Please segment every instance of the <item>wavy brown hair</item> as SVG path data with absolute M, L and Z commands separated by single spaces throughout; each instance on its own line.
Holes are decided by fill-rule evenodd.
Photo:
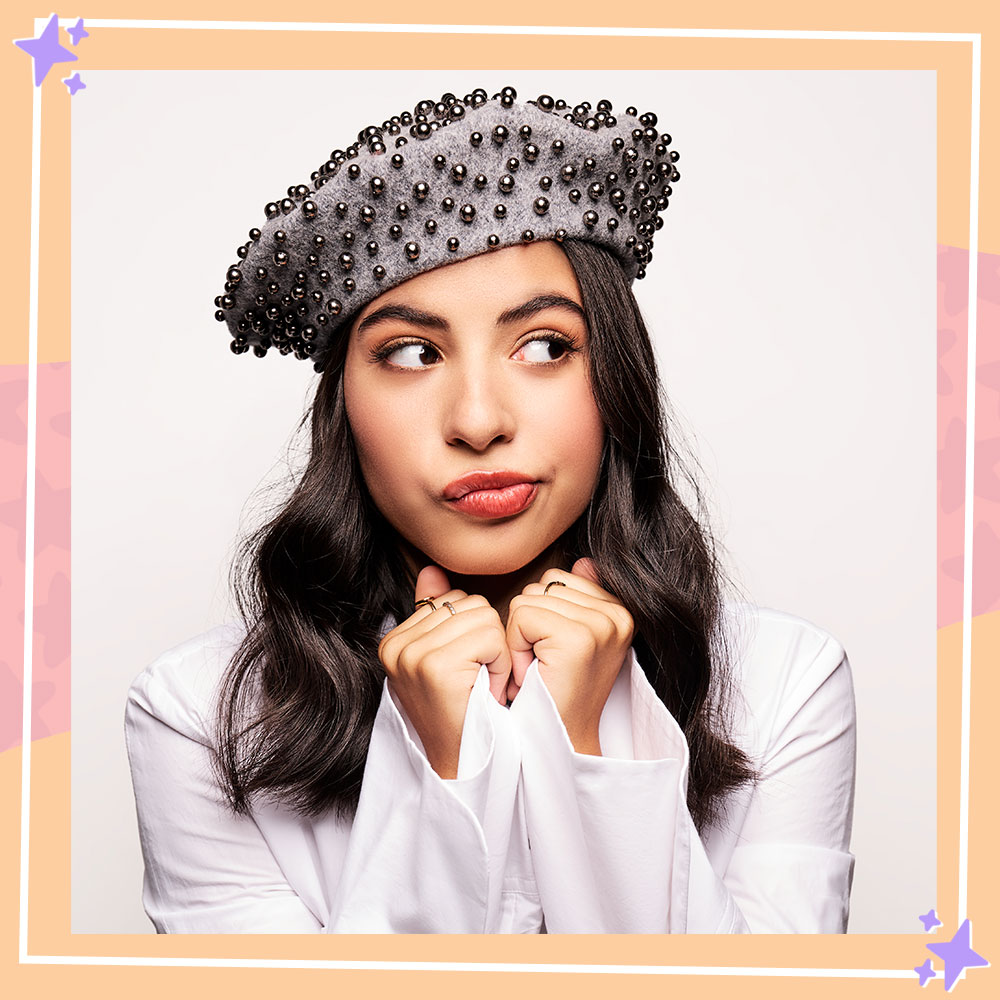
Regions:
M 367 752 L 385 677 L 376 652 L 385 616 L 401 621 L 412 613 L 413 574 L 401 556 L 398 535 L 372 502 L 362 475 L 344 404 L 343 371 L 348 337 L 345 333 L 322 360 L 323 372 L 311 409 L 311 446 L 307 463 L 283 508 L 243 544 L 232 568 L 233 590 L 247 631 L 226 672 L 219 699 L 217 767 L 221 785 L 234 811 L 245 814 L 258 794 L 273 798 L 307 815 L 332 810 L 350 817 L 358 803 Z M 685 484 L 700 516 L 704 508 L 696 480 L 686 472 L 667 433 L 664 402 L 651 343 L 634 296 L 619 264 L 609 251 L 583 241 L 566 241 L 562 246 L 578 279 L 588 323 L 590 384 L 607 432 L 599 476 L 589 507 L 559 542 L 566 569 L 581 555 L 593 559 L 601 583 L 634 616 L 636 656 L 658 696 L 683 729 L 690 751 L 688 807 L 699 830 L 716 819 L 727 792 L 755 777 L 749 760 L 727 737 L 727 709 L 731 700 L 728 648 L 721 624 L 722 576 L 711 535 L 677 493 Z

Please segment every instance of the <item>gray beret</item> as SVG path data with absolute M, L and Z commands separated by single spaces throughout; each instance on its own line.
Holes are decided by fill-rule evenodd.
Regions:
M 459 100 L 452 93 L 362 130 L 347 150 L 336 149 L 311 177 L 311 185 L 290 186 L 285 197 L 264 207 L 267 220 L 236 253 L 241 259 L 228 270 L 223 295 L 216 298 L 216 318 L 228 325 L 233 352 L 265 355 L 269 347 L 315 361 L 318 371 L 334 335 L 357 311 L 386 290 L 422 272 L 500 247 L 540 240 L 583 239 L 613 251 L 628 279 L 642 278 L 678 172 L 670 135 L 657 133 L 657 115 L 630 108 L 616 117 L 609 101 L 570 105 L 545 95 L 523 103 L 509 86 L 489 99 L 481 88 Z

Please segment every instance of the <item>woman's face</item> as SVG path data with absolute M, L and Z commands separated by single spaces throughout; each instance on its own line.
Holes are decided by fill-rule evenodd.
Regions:
M 554 242 L 541 242 L 492 252 L 421 274 L 384 293 L 363 309 L 351 327 L 344 376 L 346 409 L 367 486 L 380 511 L 403 537 L 442 568 L 466 575 L 504 574 L 519 570 L 556 541 L 586 509 L 598 476 L 604 431 L 588 378 L 587 333 L 579 288 L 567 258 Z

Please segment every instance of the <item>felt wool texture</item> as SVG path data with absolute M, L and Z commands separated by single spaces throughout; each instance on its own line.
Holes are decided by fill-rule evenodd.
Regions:
M 266 221 L 237 252 L 242 259 L 228 270 L 224 294 L 216 298 L 216 318 L 228 325 L 233 353 L 265 354 L 270 346 L 301 359 L 313 358 L 318 371 L 334 337 L 363 307 L 388 289 L 420 273 L 502 247 L 540 240 L 584 239 L 612 250 L 630 281 L 643 275 L 652 255 L 653 238 L 679 175 L 670 135 L 657 133 L 655 114 L 630 108 L 615 116 L 608 101 L 573 106 L 544 95 L 533 101 L 519 102 L 512 87 L 489 98 L 480 89 L 460 100 L 450 93 L 364 130 L 347 150 L 335 150 L 307 184 L 288 188 L 287 196 L 265 206 Z

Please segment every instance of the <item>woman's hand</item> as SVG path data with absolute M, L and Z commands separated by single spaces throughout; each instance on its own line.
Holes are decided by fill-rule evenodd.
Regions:
M 547 570 L 538 583 L 530 584 L 510 602 L 506 633 L 512 661 L 512 676 L 508 686 L 508 698 L 514 698 L 534 657 L 538 658 L 539 671 L 557 707 L 575 751 L 600 756 L 598 729 L 601 714 L 632 640 L 635 628 L 631 615 L 611 594 L 599 586 L 591 560 L 582 558 L 574 564 L 572 572 L 556 569 Z
M 456 778 L 463 726 L 469 697 L 482 663 L 489 669 L 491 694 L 502 704 L 506 704 L 505 691 L 512 666 L 504 628 L 498 614 L 483 597 L 451 589 L 446 575 L 437 565 L 422 568 L 416 580 L 415 601 L 432 597 L 436 610 L 425 604 L 383 638 L 378 653 L 393 689 L 420 737 L 432 768 L 441 778 Z M 451 603 L 454 615 L 443 603 Z

